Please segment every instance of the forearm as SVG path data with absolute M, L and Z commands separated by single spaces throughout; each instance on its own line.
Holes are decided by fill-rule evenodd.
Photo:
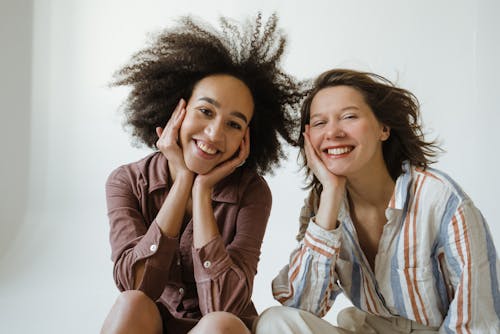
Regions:
M 344 189 L 332 188 L 324 188 L 322 192 L 320 197 L 320 201 L 318 210 L 316 214 L 315 223 L 321 227 L 326 230 L 334 230 L 337 226 L 337 219 L 340 208 L 341 202 L 343 199 L 344 193 Z
M 176 175 L 177 176 L 167 196 L 156 217 L 156 221 L 163 234 L 168 237 L 174 237 L 178 235 L 182 224 L 186 209 L 187 202 L 191 193 L 193 181 L 193 175 L 189 173 Z
M 306 310 L 321 317 L 329 310 L 333 303 L 335 297 L 339 291 L 335 269 L 335 265 L 341 242 L 339 230 L 331 231 L 327 231 L 311 222 L 308 228 L 304 238 L 291 255 L 289 265 L 282 269 L 278 276 L 273 281 L 272 287 L 274 298 L 284 305 Z
M 196 248 L 200 248 L 204 246 L 218 235 L 219 235 L 219 232 L 214 215 L 211 197 L 211 189 L 202 189 L 201 187 L 193 188 L 193 246 Z

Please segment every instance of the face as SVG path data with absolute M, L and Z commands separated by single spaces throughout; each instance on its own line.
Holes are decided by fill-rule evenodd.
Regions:
M 216 166 L 232 157 L 237 153 L 250 121 L 253 115 L 254 105 L 250 90 L 241 80 L 229 75 L 214 75 L 203 78 L 196 84 L 186 107 L 186 114 L 180 129 L 180 141 L 184 156 L 185 163 L 190 170 L 198 174 L 206 174 Z
M 319 91 L 312 100 L 310 110 L 310 125 L 309 134 L 312 145 L 325 165 L 332 173 L 349 177 L 365 173 L 373 173 L 374 168 L 385 166 L 382 151 L 382 144 L 389 136 L 389 129 L 379 122 L 359 91 L 349 86 L 335 86 L 325 88 Z

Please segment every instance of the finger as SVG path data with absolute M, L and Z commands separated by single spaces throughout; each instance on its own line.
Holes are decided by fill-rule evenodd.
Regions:
M 175 127 L 175 126 L 178 121 L 180 113 L 181 114 L 182 114 L 185 104 L 185 103 L 184 99 L 181 98 L 178 103 L 173 112 L 165 127 L 166 130 Z M 166 132 L 165 130 L 164 133 Z
M 156 127 L 156 133 L 158 137 L 159 138 L 160 138 L 163 132 L 163 128 L 159 127 Z

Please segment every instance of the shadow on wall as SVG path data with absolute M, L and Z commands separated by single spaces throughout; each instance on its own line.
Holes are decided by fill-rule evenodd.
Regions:
M 24 221 L 28 200 L 30 145 L 31 124 L 30 120 L 31 108 L 31 95 L 33 24 L 33 0 L 12 0 L 0 2 L 0 44 L 2 48 L 0 59 L 0 99 L 1 103 L 0 138 L 1 145 L 0 184 L 0 258 L 2 258 Z

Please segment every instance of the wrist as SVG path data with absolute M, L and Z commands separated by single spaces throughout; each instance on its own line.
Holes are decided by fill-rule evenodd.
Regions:
M 182 170 L 178 171 L 174 182 L 178 182 L 184 184 L 188 184 L 192 185 L 194 181 L 194 173 L 188 170 Z

